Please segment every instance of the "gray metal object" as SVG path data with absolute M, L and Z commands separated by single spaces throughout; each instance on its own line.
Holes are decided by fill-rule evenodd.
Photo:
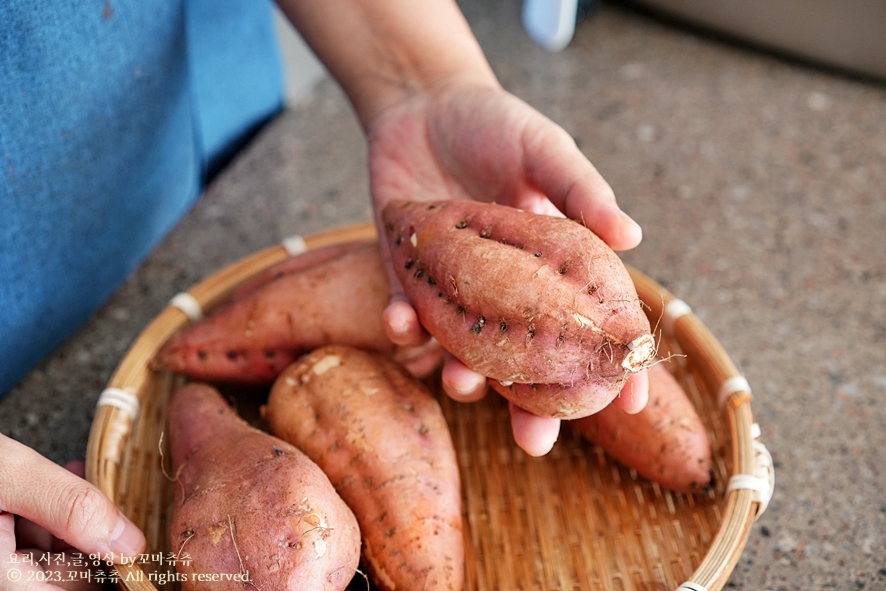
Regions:
M 631 0 L 636 4 L 664 12 L 685 20 L 760 46 L 855 73 L 886 80 L 886 0 Z

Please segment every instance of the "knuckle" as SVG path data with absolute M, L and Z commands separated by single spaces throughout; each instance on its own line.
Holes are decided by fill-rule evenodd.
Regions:
M 108 513 L 108 501 L 100 491 L 87 483 L 83 482 L 75 484 L 67 488 L 60 497 L 60 512 L 64 517 L 61 523 L 66 533 L 70 536 L 79 537 L 99 532 L 108 529 L 107 521 Z

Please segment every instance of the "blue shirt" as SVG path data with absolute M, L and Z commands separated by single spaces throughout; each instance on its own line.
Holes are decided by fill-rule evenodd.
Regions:
M 263 0 L 4 0 L 0 4 L 0 396 L 82 324 L 102 303 L 197 199 L 208 176 L 260 125 L 282 108 L 282 77 L 269 2 Z

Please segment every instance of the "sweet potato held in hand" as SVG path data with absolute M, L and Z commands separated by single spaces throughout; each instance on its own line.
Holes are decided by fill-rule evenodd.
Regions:
M 382 591 L 407 590 L 461 590 L 463 585 L 464 565 L 460 480 L 453 444 L 439 404 L 423 386 L 386 358 L 349 347 L 333 346 L 317 349 L 283 372 L 273 386 L 263 413 L 274 434 L 296 445 L 321 466 L 355 514 L 362 530 L 364 565 L 373 581 Z
M 491 386 L 519 406 L 537 415 L 576 419 L 604 408 L 618 393 L 627 376 L 644 368 L 654 354 L 654 340 L 633 283 L 618 256 L 590 230 L 575 221 L 525 212 L 510 207 L 467 201 L 392 202 L 381 213 L 395 271 L 426 329 L 450 352 L 469 368 L 494 380 Z
M 288 591 L 340 591 L 346 588 L 359 564 L 360 534 L 354 515 L 335 491 L 325 474 L 297 448 L 245 423 L 212 387 L 192 382 L 174 394 L 169 410 L 169 434 L 176 494 L 170 533 L 172 552 L 186 552 L 192 560 L 176 565 L 183 578 L 182 589 L 242 590 L 249 588 Z M 199 575 L 219 575 L 210 583 L 199 583 Z
M 703 491 L 712 484 L 714 475 L 710 441 L 698 413 L 678 382 L 660 363 L 649 368 L 649 400 L 647 406 L 639 413 L 632 415 L 613 405 L 594 415 L 571 422 L 586 439 L 599 446 L 609 455 L 647 479 L 657 482 L 663 487 L 678 492 L 690 493 Z
M 272 383 L 278 374 L 301 354 L 324 344 L 341 343 L 394 355 L 402 363 L 413 369 L 422 363 L 420 356 L 429 352 L 433 356 L 433 342 L 425 348 L 396 349 L 386 336 L 382 322 L 382 313 L 389 300 L 388 280 L 375 242 L 353 242 L 318 249 L 290 258 L 260 274 L 244 285 L 212 315 L 174 336 L 161 350 L 152 364 L 152 368 L 170 370 L 197 380 L 221 383 L 264 385 Z

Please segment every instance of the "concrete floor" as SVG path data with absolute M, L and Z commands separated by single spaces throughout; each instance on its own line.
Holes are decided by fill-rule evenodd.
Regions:
M 579 26 L 573 43 L 560 54 L 549 54 L 533 45 L 520 29 L 518 1 L 470 0 L 462 5 L 503 85 L 563 125 L 613 186 L 623 208 L 645 227 L 644 244 L 623 257 L 688 302 L 731 354 L 755 390 L 754 411 L 776 465 L 777 490 L 768 510 L 755 524 L 746 549 L 727 587 L 742 590 L 886 589 L 886 407 L 878 403 L 886 393 L 886 86 L 795 63 L 691 32 L 609 4 Z M 95 400 L 131 341 L 174 295 L 219 268 L 288 236 L 369 219 L 365 147 L 359 126 L 339 89 L 325 77 L 305 98 L 274 121 L 208 190 L 207 195 L 93 318 L 0 402 L 0 430 L 59 462 L 83 456 Z

